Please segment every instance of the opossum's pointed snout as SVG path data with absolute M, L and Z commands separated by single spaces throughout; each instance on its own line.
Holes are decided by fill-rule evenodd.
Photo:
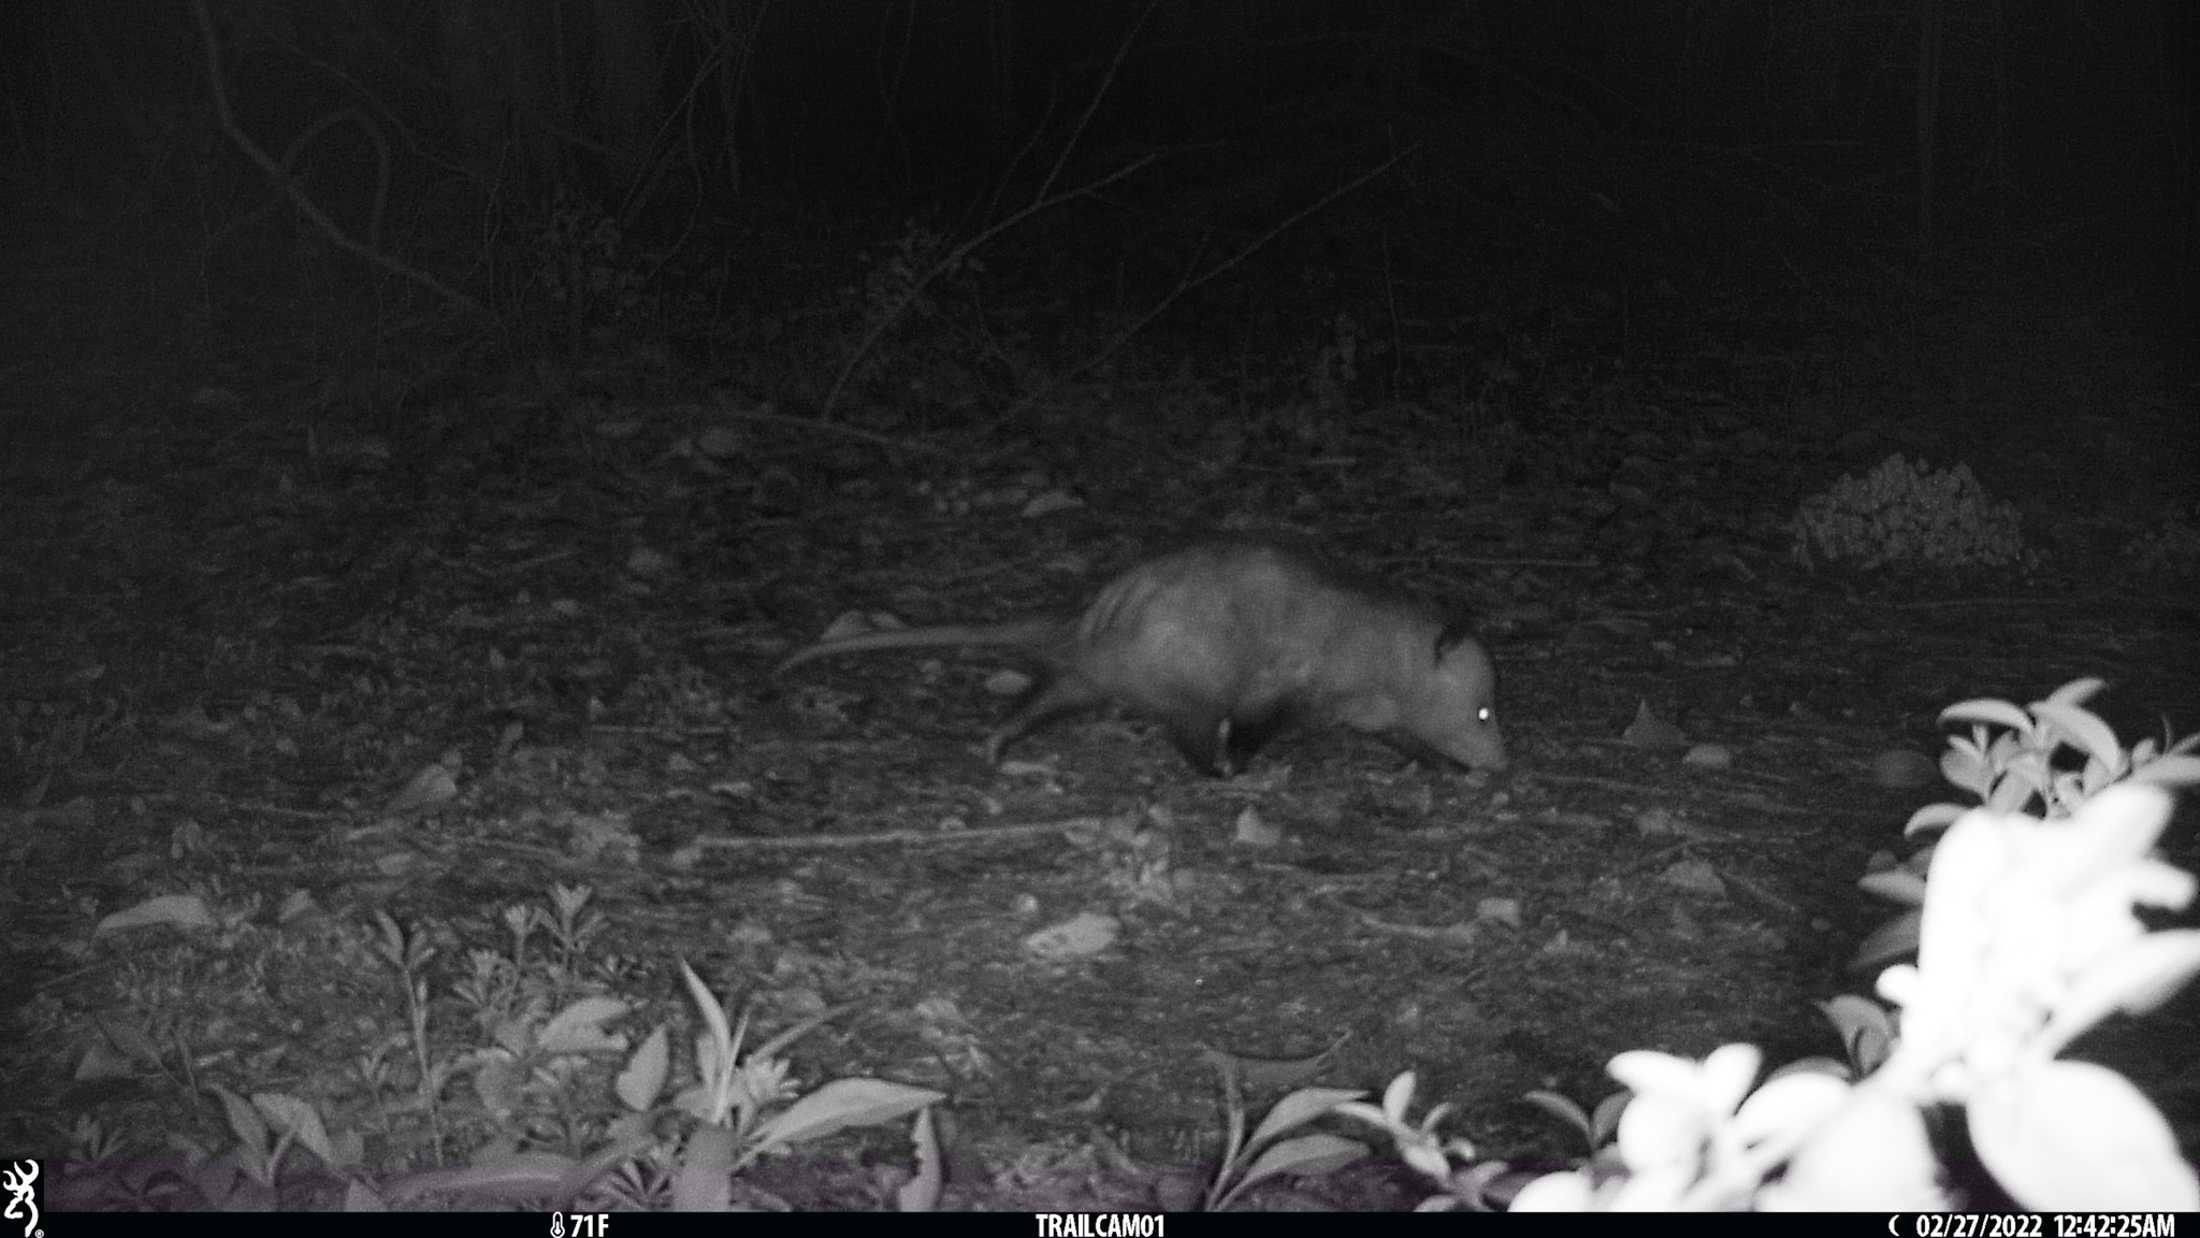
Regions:
M 1485 707 L 1471 726 L 1446 734 L 1440 752 L 1452 763 L 1470 771 L 1500 773 L 1509 768 L 1509 754 L 1503 731 L 1499 728 L 1491 711 Z
M 1452 759 L 1469 770 L 1492 773 L 1501 773 L 1509 769 L 1509 757 L 1502 738 L 1493 734 L 1485 739 L 1480 737 L 1470 743 L 1462 752 L 1452 755 Z

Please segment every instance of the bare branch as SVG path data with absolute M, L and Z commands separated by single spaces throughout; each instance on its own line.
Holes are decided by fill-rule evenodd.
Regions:
M 1083 360 L 1072 366 L 1046 387 L 1019 400 L 988 424 L 999 425 L 1029 408 L 1065 382 L 1084 373 L 1113 355 L 1117 350 L 1191 292 L 1241 264 L 1297 224 L 1388 171 L 1417 149 L 1417 144 L 1396 153 L 1387 160 L 1290 215 L 1222 261 L 1200 273 L 1180 278 L 1176 286 L 1153 306 Z
M 237 124 L 222 78 L 218 37 L 205 0 L 191 0 L 194 14 L 201 29 L 211 89 L 221 127 L 226 136 L 281 189 L 287 198 L 336 246 L 406 280 L 422 285 L 477 318 L 487 321 L 492 316 L 472 298 L 423 271 L 412 268 L 352 238 L 308 197 L 299 182 L 245 134 Z

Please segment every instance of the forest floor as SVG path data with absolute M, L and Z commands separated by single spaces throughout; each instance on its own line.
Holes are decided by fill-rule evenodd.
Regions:
M 1229 331 L 1139 340 L 996 425 L 982 362 L 1008 355 L 1069 375 L 1075 346 L 1027 336 L 964 367 L 948 333 L 892 340 L 828 427 L 751 368 L 768 352 L 815 390 L 852 331 L 798 346 L 783 322 L 604 337 L 568 352 L 342 348 L 346 318 L 302 295 L 214 299 L 79 219 L 12 226 L 0 417 L 0 881 L 11 1011 L 0 1146 L 70 1164 L 58 1198 L 81 1206 L 332 1205 L 354 1179 L 401 1203 L 448 1198 L 423 1172 L 587 1157 L 635 1129 L 616 1079 L 653 1030 L 670 1027 L 671 1089 L 692 1081 L 697 1015 L 683 960 L 760 1045 L 775 1035 L 798 1088 L 863 1077 L 938 1090 L 949 1208 L 1139 1208 L 1196 1204 L 1223 1142 L 1222 1071 L 1237 1072 L 1256 1111 L 1289 1085 L 1379 1089 L 1405 1069 L 1487 1155 L 1564 1160 L 1581 1149 L 1522 1094 L 1545 1088 L 1594 1104 L 1616 1052 L 1759 1044 L 1772 1064 L 1842 1050 L 1814 1003 L 1871 986 L 1848 960 L 1895 908 L 1856 886 L 1919 805 L 1959 796 L 1934 776 L 1874 777 L 1890 751 L 1938 759 L 1940 709 L 1975 696 L 2028 702 L 2083 676 L 2112 684 L 2094 703 L 2124 740 L 2200 728 L 2194 384 L 2113 295 L 2080 304 L 2046 279 L 1855 280 L 1801 297 L 1764 288 L 1644 285 L 1620 300 L 1567 288 L 1432 344 L 1466 379 L 1418 383 L 1405 332 L 1334 320 L 1323 334 L 1249 348 Z M 975 746 L 1002 707 L 985 656 L 876 655 L 767 676 L 774 658 L 851 609 L 919 624 L 1073 605 L 1097 579 L 1205 528 L 1311 534 L 1356 567 L 1481 617 L 1515 761 L 1498 777 L 1431 770 L 1341 732 L 1290 735 L 1233 780 L 1199 779 L 1142 723 L 1096 716 L 1045 728 L 988 769 Z M 1895 454 L 1973 473 L 2022 514 L 2033 565 L 1953 573 L 1808 569 L 1792 554 L 1799 503 Z M 736 1204 L 886 1207 L 914 1163 L 905 1122 L 808 1142 L 739 1176 Z M 2200 1148 L 2200 1007 L 2190 995 L 2080 1045 L 2131 1077 Z M 1407 1207 L 1423 1186 L 1382 1155 L 1335 1175 L 1263 1183 L 1248 1207 Z M 214 1087 L 309 1105 L 338 1167 L 298 1152 L 260 1176 L 249 1118 Z M 592 1186 L 583 1205 L 663 1203 L 667 1182 L 630 1169 Z M 2172 861 L 2200 861 L 2188 812 L 2165 842 Z M 1638 714 L 1667 723 L 1671 743 L 1639 743 Z

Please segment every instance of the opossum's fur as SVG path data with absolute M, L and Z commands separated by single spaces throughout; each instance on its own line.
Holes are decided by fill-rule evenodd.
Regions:
M 997 646 L 1019 651 L 1042 672 L 1033 688 L 985 741 L 986 758 L 997 764 L 1006 745 L 1056 716 L 1108 703 L 1161 722 L 1183 755 L 1204 773 L 1231 774 L 1282 726 L 1297 722 L 1339 726 L 1378 736 L 1411 753 L 1492 771 L 1506 767 L 1505 749 L 1494 711 L 1494 670 L 1485 650 L 1464 630 L 1386 588 L 1353 582 L 1297 551 L 1262 542 L 1215 540 L 1149 559 L 1119 574 L 1074 615 L 881 631 L 822 641 L 793 650 L 774 668 L 777 674 L 821 657 L 879 650 L 948 646 Z

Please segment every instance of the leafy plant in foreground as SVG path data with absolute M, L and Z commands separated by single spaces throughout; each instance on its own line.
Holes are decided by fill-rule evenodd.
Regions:
M 1970 723 L 1969 735 L 1953 735 L 1939 765 L 1947 781 L 1991 811 L 2009 813 L 2039 810 L 2049 820 L 2067 818 L 2099 791 L 2126 779 L 2177 788 L 2200 780 L 2200 759 L 2187 754 L 2200 742 L 2200 734 L 2179 741 L 2144 739 L 2127 752 L 2107 724 L 2083 705 L 2104 686 L 2100 679 L 2084 678 L 2070 682 L 2024 710 L 2002 700 L 1970 699 L 1942 710 L 1940 724 Z M 1859 881 L 1863 889 L 1914 908 L 1875 930 L 1860 946 L 1850 966 L 1861 969 L 1893 961 L 1916 950 L 1919 916 L 1934 849 L 1929 845 L 1899 865 L 1887 860 Z M 1966 811 L 1962 805 L 1944 802 L 1921 807 L 1904 826 L 1906 837 L 1947 826 Z M 2084 759 L 2076 768 L 2062 754 L 2067 750 Z
M 1238 1074 L 1227 1067 L 1222 1072 L 1226 1126 L 1224 1152 L 1203 1196 L 1203 1208 L 1209 1212 L 1226 1209 L 1254 1184 L 1279 1175 L 1321 1176 L 1366 1157 L 1370 1150 L 1362 1142 L 1319 1131 L 1293 1136 L 1289 1134 L 1367 1094 L 1362 1090 L 1310 1087 L 1295 1090 L 1278 1099 L 1248 1138 L 1245 1131 L 1247 1114 Z
M 884 1124 L 943 1100 L 940 1092 L 875 1079 L 837 1078 L 804 1095 L 792 1082 L 781 1050 L 848 1007 L 823 1012 L 743 1054 L 747 1023 L 728 1024 L 723 1007 L 684 961 L 680 971 L 705 1024 L 695 1039 L 698 1080 L 665 1104 L 659 1103 L 670 1075 L 670 1031 L 661 1025 L 632 1053 L 614 1086 L 627 1112 L 612 1122 L 606 1141 L 582 1159 L 543 1150 L 512 1154 L 473 1167 L 415 1175 L 389 1187 L 391 1199 L 443 1194 L 567 1205 L 625 1165 L 642 1166 L 612 1190 L 615 1203 L 638 1208 L 667 1200 L 675 1209 L 731 1211 L 731 1179 L 762 1156 L 854 1126 Z M 921 1165 L 897 1201 L 907 1210 L 929 1207 L 939 1187 L 935 1159 Z M 577 1002 L 572 1025 L 597 1026 L 605 997 Z M 677 1113 L 695 1121 L 684 1140 L 660 1135 L 660 1120 Z M 921 1113 L 915 1134 L 920 1154 L 930 1157 L 934 1144 L 929 1124 Z
M 2058 1058 L 2072 1040 L 2110 1014 L 2151 1011 L 2200 972 L 2200 929 L 2146 930 L 2138 908 L 2182 909 L 2195 895 L 2195 878 L 2150 854 L 2170 814 L 2170 796 L 2158 786 L 2109 785 L 2060 823 L 1981 808 L 1960 816 L 1937 848 L 1920 923 L 1918 960 L 1882 972 L 1877 991 L 1901 1012 L 1892 1020 L 1860 998 L 1830 1008 L 1857 1061 L 1850 1066 L 1819 1059 L 1777 1071 L 1753 1089 L 1762 1055 L 1746 1043 L 1723 1046 L 1701 1061 L 1639 1050 L 1615 1057 L 1609 1071 L 1632 1092 L 1613 1129 L 1613 1143 L 1580 1168 L 1536 1178 L 1510 1199 L 1513 1210 L 1854 1209 L 1908 1211 L 1961 1207 L 1970 1201 L 1948 1172 L 1967 1148 L 1996 1185 L 2023 1206 L 2039 1210 L 2200 1209 L 2200 1183 L 2161 1114 L 2128 1080 L 2108 1067 Z M 1403 1119 L 1410 1078 L 1380 1114 L 1343 1110 L 1388 1129 L 1411 1165 L 1444 1187 L 1434 1206 L 1487 1206 L 1479 1188 L 1491 1171 L 1463 1181 L 1453 1163 L 1472 1154 L 1431 1142 Z

